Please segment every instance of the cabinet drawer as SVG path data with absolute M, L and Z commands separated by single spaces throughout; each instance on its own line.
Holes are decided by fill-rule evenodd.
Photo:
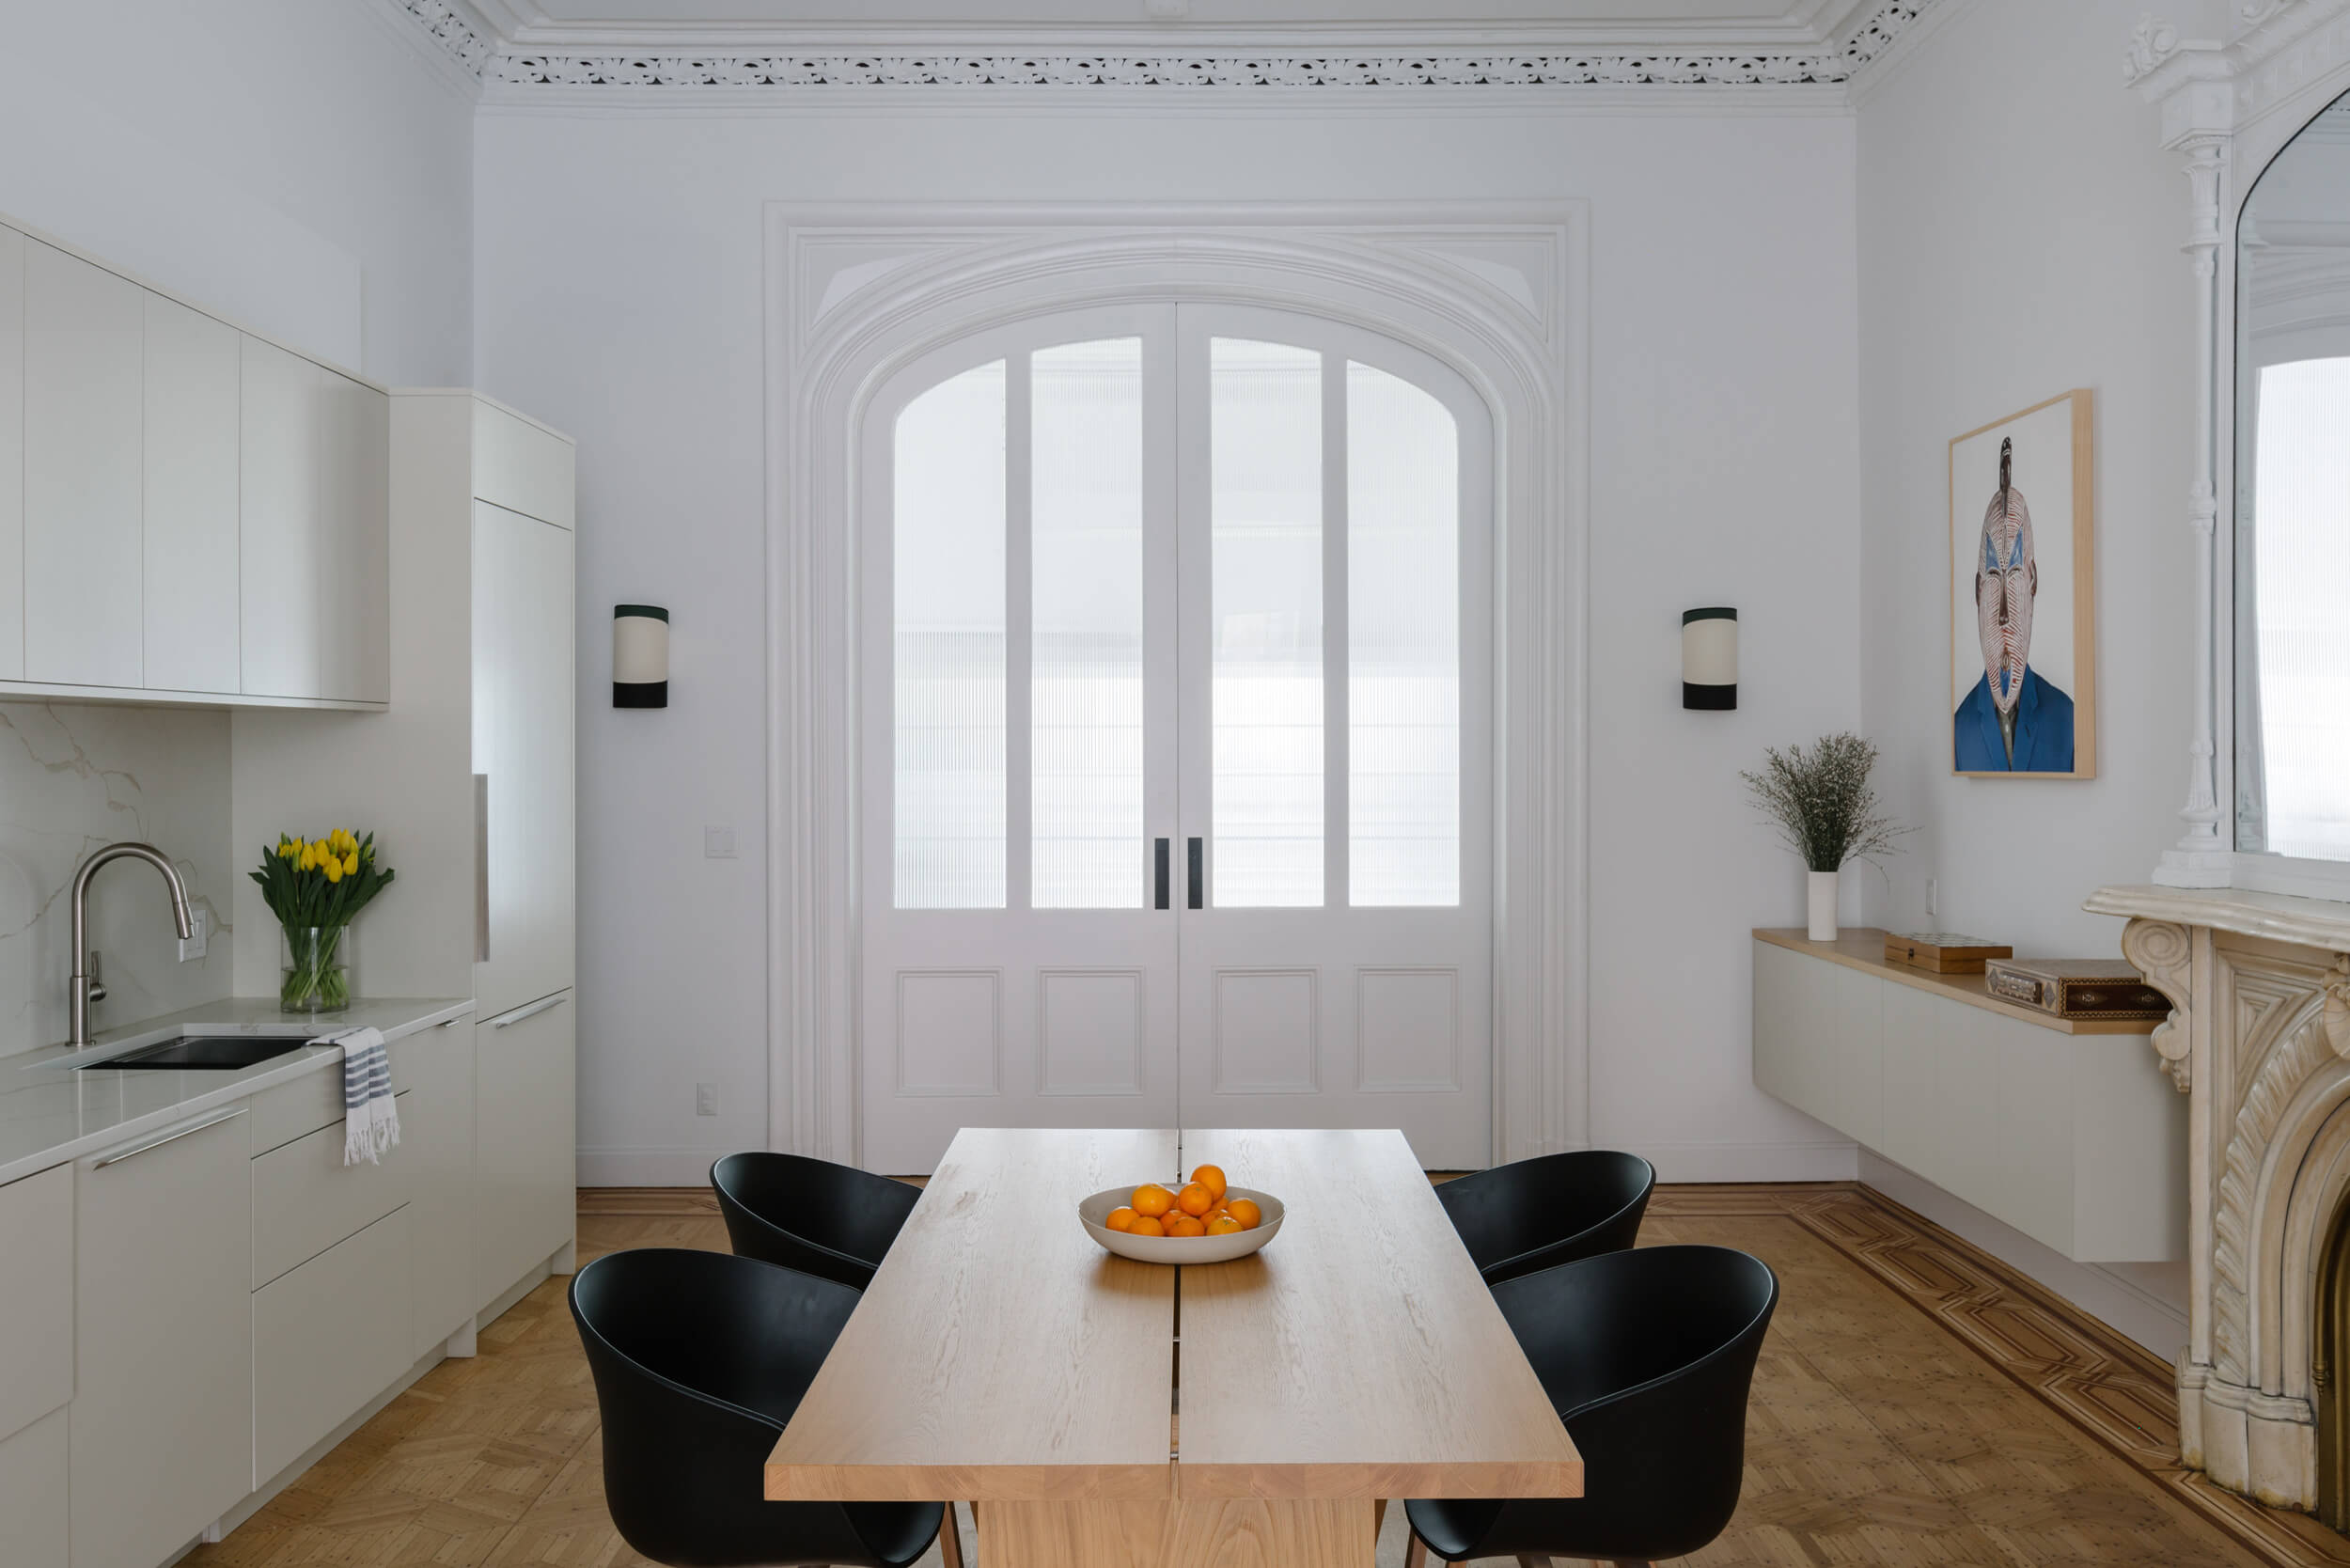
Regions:
M 68 1411 L 58 1409 L 6 1440 L 0 1440 L 0 1542 L 10 1568 L 68 1568 L 69 1515 L 68 1484 L 69 1455 Z
M 507 412 L 478 400 L 474 404 L 474 497 L 568 529 L 574 526 L 574 451 L 571 444 Z
M 254 1460 L 256 1483 L 265 1483 L 394 1382 L 408 1368 L 410 1314 L 408 1214 L 403 1207 L 276 1279 L 252 1295 Z
M 73 1331 L 72 1168 L 69 1164 L 0 1187 L 0 1325 L 6 1325 L 6 1343 L 0 1346 L 0 1438 L 12 1435 L 67 1403 L 72 1395 Z
M 258 1155 L 333 1124 L 339 1126 L 344 1118 L 343 1075 L 339 1060 L 311 1074 L 258 1093 L 250 1101 L 251 1148 Z M 400 1043 L 395 1043 L 388 1050 L 391 1080 L 396 1092 L 404 1092 L 409 1085 Z
M 401 1160 L 400 1149 L 389 1152 L 381 1164 L 344 1165 L 345 1128 L 340 1121 L 258 1156 L 252 1161 L 253 1228 L 253 1284 L 257 1289 L 391 1213 L 407 1200 L 412 1160 Z M 395 1101 L 405 1117 L 412 1096 L 402 1092 Z

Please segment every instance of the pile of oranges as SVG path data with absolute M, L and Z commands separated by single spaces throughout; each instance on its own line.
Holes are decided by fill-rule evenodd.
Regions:
M 1188 1183 L 1176 1191 L 1152 1182 L 1135 1188 L 1130 1205 L 1114 1209 L 1103 1222 L 1108 1230 L 1144 1236 L 1192 1237 L 1232 1234 L 1257 1228 L 1263 1220 L 1260 1205 L 1246 1197 L 1228 1200 L 1226 1174 L 1214 1164 L 1202 1164 L 1194 1170 Z

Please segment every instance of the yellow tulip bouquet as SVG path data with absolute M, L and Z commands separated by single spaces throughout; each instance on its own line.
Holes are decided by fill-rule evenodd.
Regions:
M 337 827 L 322 839 L 309 840 L 282 834 L 276 845 L 264 851 L 260 868 L 250 873 L 285 933 L 290 957 L 281 980 L 281 1006 L 288 1011 L 338 1011 L 348 1006 L 350 995 L 349 970 L 337 957 L 346 926 L 396 874 L 378 863 L 372 833 L 362 837 Z

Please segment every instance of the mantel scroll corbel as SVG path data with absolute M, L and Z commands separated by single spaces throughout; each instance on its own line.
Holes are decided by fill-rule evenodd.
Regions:
M 2192 998 L 2192 946 L 2186 927 L 2173 922 L 2138 918 L 2128 921 L 2120 943 L 2124 957 L 2149 983 L 2172 1003 L 2172 1012 L 2149 1037 L 2162 1066 L 2182 1094 L 2191 1090 L 2191 1035 L 2186 1024 Z M 2346 1011 L 2345 1028 L 2350 1030 L 2350 1011 Z

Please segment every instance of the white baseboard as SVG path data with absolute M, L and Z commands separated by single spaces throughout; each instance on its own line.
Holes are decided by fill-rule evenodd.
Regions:
M 2167 1363 L 2174 1363 L 2187 1338 L 2185 1265 L 2130 1265 L 2134 1278 L 2121 1271 L 2124 1265 L 2086 1264 L 2070 1259 L 1912 1172 L 1871 1152 L 1861 1152 L 1859 1180 L 1980 1247 L 2141 1345 Z M 2175 1293 L 2165 1290 L 2164 1275 L 2176 1270 Z
M 579 1149 L 576 1154 L 577 1184 L 582 1187 L 700 1187 L 708 1185 L 712 1164 L 728 1151 L 686 1147 Z
M 1856 1148 L 1850 1141 L 1781 1144 L 1648 1143 L 1634 1141 L 1615 1145 L 1649 1159 L 1655 1167 L 1660 1184 L 1849 1182 L 1857 1179 Z

